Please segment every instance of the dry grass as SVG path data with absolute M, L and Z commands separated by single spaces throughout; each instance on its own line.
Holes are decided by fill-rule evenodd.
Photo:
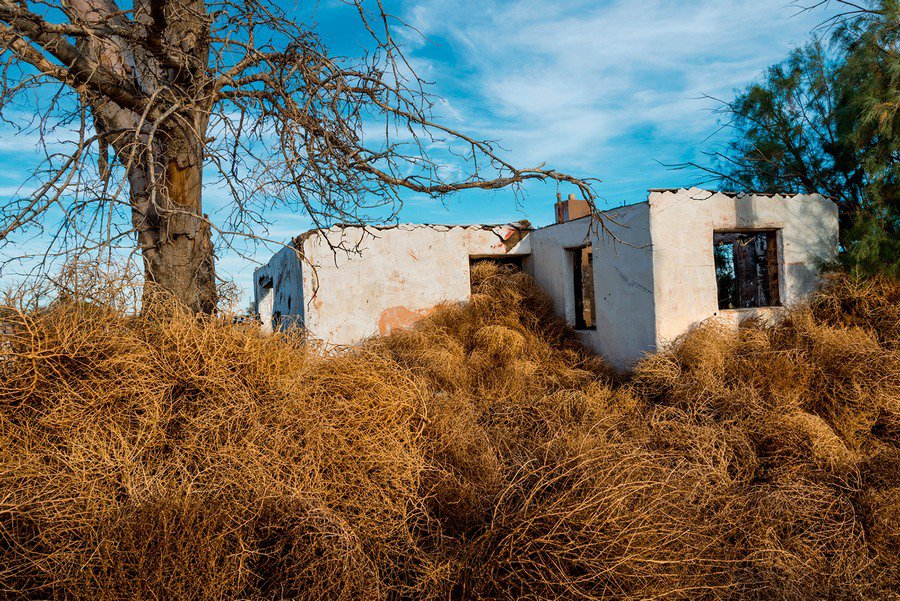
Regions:
M 319 599 L 444 598 L 886 598 L 900 591 L 900 284 L 886 279 L 860 283 L 838 278 L 811 304 L 772 328 L 755 324 L 734 333 L 710 323 L 690 333 L 671 350 L 649 357 L 630 375 L 618 375 L 578 345 L 531 278 L 485 265 L 477 270 L 478 292 L 470 304 L 445 307 L 414 327 L 342 354 L 323 357 L 295 334 L 262 337 L 249 328 L 193 317 L 162 305 L 143 317 L 128 316 L 118 305 L 66 300 L 41 311 L 4 310 L 0 327 L 0 595 L 38 598 Z

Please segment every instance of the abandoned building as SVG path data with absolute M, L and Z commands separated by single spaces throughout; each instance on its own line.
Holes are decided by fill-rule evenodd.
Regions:
M 533 230 L 526 221 L 501 225 L 430 225 L 406 224 L 388 227 L 337 226 L 304 234 L 254 272 L 255 304 L 265 329 L 301 324 L 311 337 L 330 345 L 348 345 L 413 323 L 442 302 L 466 301 L 470 293 L 470 264 L 486 258 L 514 264 L 529 273 L 553 298 L 556 311 L 572 325 L 582 342 L 621 368 L 629 366 L 644 353 L 662 347 L 704 319 L 719 318 L 736 324 L 750 316 L 770 317 L 782 307 L 802 300 L 818 284 L 818 265 L 835 258 L 838 250 L 837 205 L 822 196 L 716 192 L 692 188 L 651 190 L 646 201 L 603 212 L 605 229 L 599 227 L 586 202 L 571 197 L 556 204 L 556 223 Z

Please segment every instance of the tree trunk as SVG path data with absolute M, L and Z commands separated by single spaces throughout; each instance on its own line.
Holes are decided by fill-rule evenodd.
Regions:
M 144 298 L 160 289 L 172 295 L 185 306 L 196 312 L 215 313 L 217 299 L 214 266 L 214 255 L 209 224 L 202 210 L 202 152 L 198 144 L 189 142 L 190 136 L 166 136 L 166 151 L 159 153 L 164 159 L 134 167 L 129 174 L 133 222 L 138 235 L 138 244 L 143 256 L 146 282 L 150 284 L 145 290 Z

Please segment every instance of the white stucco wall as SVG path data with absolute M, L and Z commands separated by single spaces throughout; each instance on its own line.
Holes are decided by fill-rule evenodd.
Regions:
M 717 318 L 736 323 L 751 315 L 772 316 L 781 308 L 718 310 L 713 247 L 713 232 L 733 230 L 777 230 L 780 303 L 788 306 L 800 301 L 818 285 L 818 264 L 836 257 L 838 241 L 836 204 L 818 195 L 779 196 L 723 194 L 693 188 L 650 192 L 648 201 L 605 212 L 606 232 L 589 217 L 545 227 L 528 233 L 513 226 L 448 226 L 402 225 L 391 228 L 336 227 L 298 237 L 295 249 L 285 248 L 254 273 L 256 305 L 267 331 L 274 325 L 303 324 L 311 337 L 332 345 L 347 345 L 406 326 L 428 314 L 438 303 L 468 300 L 470 293 L 470 257 L 522 255 L 526 269 L 553 298 L 556 312 L 571 324 L 576 323 L 572 256 L 567 249 L 592 244 L 597 329 L 577 332 L 580 340 L 620 368 L 629 367 L 645 353 L 664 346 L 704 319 Z
M 776 230 L 779 258 L 779 287 L 782 305 L 789 306 L 797 303 L 815 289 L 819 282 L 817 265 L 819 261 L 835 259 L 838 249 L 838 211 L 833 202 L 819 195 L 740 195 L 716 193 L 695 188 L 651 192 L 649 198 L 657 336 L 659 346 L 669 343 L 696 323 L 712 317 L 737 322 L 752 315 L 771 316 L 780 308 L 718 310 L 713 248 L 713 232 L 725 230 Z
M 387 333 L 393 329 L 407 326 L 427 314 L 439 303 L 468 300 L 471 290 L 469 269 L 470 257 L 529 254 L 528 241 L 516 242 L 523 232 L 512 226 L 450 226 L 400 225 L 389 228 L 336 227 L 301 238 L 304 274 L 302 295 L 306 329 L 311 337 L 331 345 L 350 345 L 374 335 Z M 355 250 L 332 250 L 331 246 Z
M 527 266 L 536 280 L 553 298 L 556 312 L 571 324 L 575 324 L 574 271 L 570 249 L 588 243 L 592 244 L 595 297 L 596 329 L 577 331 L 581 341 L 619 367 L 628 367 L 642 352 L 654 349 L 656 339 L 653 295 L 653 282 L 649 230 L 649 204 L 642 203 L 608 211 L 603 215 L 608 232 L 598 227 L 598 223 L 587 217 L 538 229 L 530 234 L 532 256 Z

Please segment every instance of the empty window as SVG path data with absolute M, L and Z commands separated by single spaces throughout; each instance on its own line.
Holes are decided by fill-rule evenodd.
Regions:
M 498 255 L 496 256 L 470 256 L 470 291 L 474 282 L 472 280 L 472 270 L 475 266 L 486 263 L 497 265 L 504 273 L 509 273 L 523 270 L 523 263 L 524 257 L 520 255 Z
M 520 255 L 499 255 L 495 256 L 470 256 L 470 267 L 482 263 L 491 263 L 503 266 L 510 266 L 509 269 L 514 269 L 520 271 L 523 269 L 523 261 L 524 257 Z
M 714 232 L 714 259 L 718 298 L 718 306 L 719 310 L 774 306 L 780 305 L 780 299 L 778 281 L 778 258 L 776 232 L 771 230 L 751 232 Z
M 596 328 L 595 301 L 593 270 L 592 266 L 593 258 L 591 245 L 589 245 L 568 250 L 572 258 L 574 289 L 575 311 L 575 330 L 590 330 Z

